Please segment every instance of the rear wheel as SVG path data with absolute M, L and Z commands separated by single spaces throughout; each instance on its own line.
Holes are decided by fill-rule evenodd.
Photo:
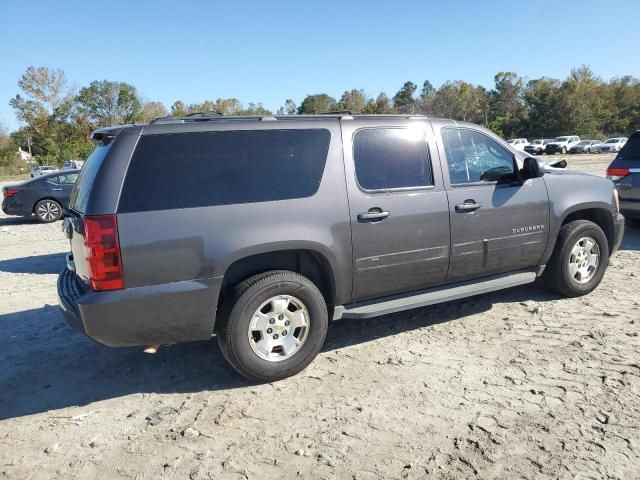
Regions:
M 325 341 L 328 325 L 327 307 L 320 291 L 308 278 L 291 271 L 270 271 L 250 278 L 234 287 L 231 297 L 224 303 L 220 315 L 217 337 L 223 355 L 238 372 L 251 380 L 262 382 L 279 380 L 296 374 L 308 366 L 320 351 Z
M 609 251 L 607 239 L 601 228 L 596 224 L 587 220 L 576 220 L 563 226 L 560 231 L 553 254 L 543 275 L 546 285 L 557 293 L 567 297 L 574 297 L 584 295 L 595 289 L 602 279 L 609 259 Z
M 34 212 L 39 221 L 43 223 L 48 223 L 56 221 L 60 219 L 62 215 L 62 208 L 60 204 L 56 201 L 51 199 L 46 199 L 40 201 L 35 205 Z

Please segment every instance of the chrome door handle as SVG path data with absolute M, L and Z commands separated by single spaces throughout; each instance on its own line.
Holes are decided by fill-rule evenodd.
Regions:
M 52 188 L 51 191 L 62 191 L 62 188 Z
M 474 200 L 468 199 L 463 203 L 455 205 L 455 211 L 459 213 L 468 213 L 473 212 L 477 210 L 482 207 L 482 203 L 478 202 Z
M 380 208 L 373 208 L 368 211 L 359 213 L 357 217 L 359 221 L 366 221 L 373 222 L 380 221 L 390 216 L 390 212 L 381 210 Z

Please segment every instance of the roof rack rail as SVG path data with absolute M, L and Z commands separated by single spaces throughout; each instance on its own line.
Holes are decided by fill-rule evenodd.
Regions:
M 155 118 L 149 122 L 149 124 L 164 123 L 174 123 L 197 122 L 208 121 L 227 120 L 238 121 L 247 120 L 270 121 L 274 121 L 278 119 L 272 115 L 253 116 L 233 115 L 223 115 L 217 112 L 195 112 L 182 116 L 168 116 Z
M 194 112 L 184 115 L 184 117 L 210 117 L 223 116 L 223 114 L 219 112 L 215 111 L 200 111 L 198 112 Z
M 352 115 L 357 114 L 357 112 L 353 112 L 349 110 L 337 110 L 333 111 L 328 111 L 320 113 L 323 115 Z

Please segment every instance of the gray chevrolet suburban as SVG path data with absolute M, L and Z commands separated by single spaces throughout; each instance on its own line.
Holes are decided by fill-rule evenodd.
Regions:
M 552 168 L 522 152 L 515 151 L 490 131 L 472 124 L 420 116 L 339 114 L 308 116 L 224 117 L 204 114 L 156 119 L 148 124 L 104 128 L 91 134 L 96 147 L 86 162 L 73 189 L 63 229 L 70 240 L 71 253 L 57 283 L 60 304 L 69 324 L 107 346 L 150 346 L 216 338 L 226 359 L 243 375 L 255 381 L 274 381 L 304 370 L 322 348 L 330 320 L 371 317 L 526 284 L 542 276 L 551 289 L 566 297 L 590 293 L 601 281 L 610 257 L 620 245 L 624 224 L 613 183 L 608 179 Z

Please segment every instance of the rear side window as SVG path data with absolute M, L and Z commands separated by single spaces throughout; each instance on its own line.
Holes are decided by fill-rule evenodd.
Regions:
M 428 151 L 424 131 L 420 129 L 406 128 L 370 128 L 359 130 L 355 132 L 353 143 L 353 153 L 357 179 L 360 186 L 366 190 L 384 190 L 400 188 L 422 187 L 432 185 L 432 179 Z
M 627 141 L 622 148 L 618 155 L 618 159 L 625 160 L 633 160 L 640 161 L 640 134 L 633 134 Z
M 96 147 L 87 159 L 83 168 L 80 173 L 71 193 L 70 200 L 70 207 L 83 214 L 86 210 L 87 204 L 89 198 L 89 194 L 99 170 L 113 143 L 113 142 L 106 145 L 100 145 Z
M 330 140 L 330 132 L 325 129 L 301 129 L 297 130 L 266 130 L 203 132 L 141 136 L 127 173 L 119 205 L 119 212 L 134 212 L 260 202 L 309 197 L 317 192 L 325 166 Z

